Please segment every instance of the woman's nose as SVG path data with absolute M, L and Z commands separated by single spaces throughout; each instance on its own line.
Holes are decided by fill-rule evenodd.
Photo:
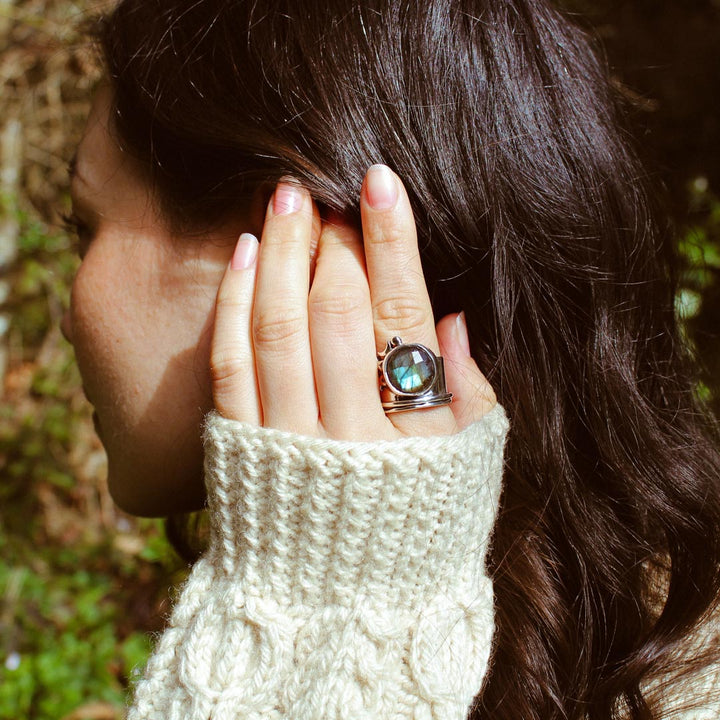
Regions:
M 71 320 L 70 313 L 69 309 L 65 311 L 61 320 L 60 326 L 62 334 L 65 339 L 72 344 L 73 343 L 72 334 L 72 325 Z

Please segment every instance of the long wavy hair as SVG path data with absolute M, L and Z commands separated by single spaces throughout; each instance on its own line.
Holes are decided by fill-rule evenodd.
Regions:
M 469 714 L 472 720 L 654 718 L 658 679 L 680 673 L 677 651 L 716 604 L 720 585 L 720 460 L 716 425 L 694 395 L 696 367 L 681 339 L 674 311 L 676 265 L 672 232 L 656 206 L 658 195 L 624 136 L 605 72 L 584 34 L 544 0 L 123 0 L 96 28 L 115 95 L 114 122 L 122 145 L 144 163 L 167 222 L 177 233 L 191 233 L 225 221 L 258 186 L 290 174 L 301 181 L 320 204 L 357 219 L 359 188 L 369 164 L 387 162 L 405 180 L 416 216 L 425 274 L 437 317 L 464 308 L 474 355 L 511 418 L 502 502 L 489 562 L 496 595 L 497 628 L 490 674 Z M 695 656 L 697 667 L 712 658 Z

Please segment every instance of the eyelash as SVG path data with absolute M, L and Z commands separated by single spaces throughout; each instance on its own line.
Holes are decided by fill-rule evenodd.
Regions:
M 89 227 L 74 214 L 60 213 L 63 228 L 66 233 L 74 238 L 74 249 L 81 259 L 83 259 L 87 251 L 91 238 L 91 232 Z

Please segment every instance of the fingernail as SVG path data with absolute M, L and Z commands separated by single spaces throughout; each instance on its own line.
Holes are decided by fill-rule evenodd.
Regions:
M 258 242 L 257 238 L 253 235 L 249 233 L 242 233 L 235 248 L 231 262 L 231 269 L 236 270 L 247 269 L 253 265 L 257 256 Z
M 371 207 L 376 210 L 386 210 L 394 207 L 398 198 L 398 185 L 393 173 L 387 166 L 381 164 L 377 164 L 370 167 L 367 173 L 366 180 L 366 196 Z
M 467 357 L 471 356 L 468 333 L 464 310 L 456 316 L 456 340 L 461 349 Z
M 277 185 L 273 198 L 273 214 L 280 215 L 290 214 L 300 209 L 302 202 L 302 197 L 300 189 L 296 184 L 282 182 Z

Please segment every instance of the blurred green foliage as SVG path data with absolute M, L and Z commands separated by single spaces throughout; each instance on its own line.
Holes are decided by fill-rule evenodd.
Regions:
M 0 670 L 0 717 L 10 719 L 26 718 L 51 719 L 62 718 L 91 698 L 121 708 L 124 702 L 125 682 L 145 661 L 150 645 L 148 635 L 135 631 L 122 638 L 117 633 L 118 613 L 123 611 L 118 602 L 118 579 L 107 571 L 113 568 L 87 570 L 98 563 L 84 556 L 88 549 L 58 550 L 21 547 L 0 535 L 0 549 L 4 557 L 14 558 L 14 562 L 0 562 L 0 586 L 3 590 L 6 605 L 13 602 L 13 624 L 4 624 L 3 646 L 15 648 L 6 654 Z M 33 553 L 30 557 L 21 557 L 29 550 Z
M 693 349 L 702 367 L 697 389 L 701 399 L 707 402 L 716 415 L 720 417 L 720 197 L 713 193 L 704 177 L 698 177 L 689 186 L 689 216 L 678 240 L 678 249 L 684 263 L 676 305 L 686 339 Z

